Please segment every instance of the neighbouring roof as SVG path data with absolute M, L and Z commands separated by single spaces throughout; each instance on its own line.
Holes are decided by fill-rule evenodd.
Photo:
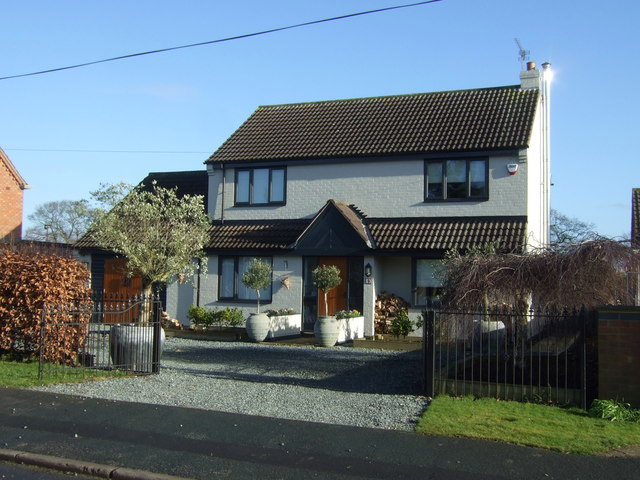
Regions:
M 631 236 L 632 247 L 635 248 L 640 249 L 640 188 L 634 188 L 632 191 L 632 219 Z
M 499 217 L 375 218 L 368 218 L 353 206 L 330 200 L 313 219 L 258 221 L 234 221 L 216 222 L 210 229 L 211 236 L 207 249 L 213 251 L 265 250 L 294 252 L 296 243 L 323 213 L 326 208 L 336 208 L 345 218 L 363 240 L 371 239 L 371 253 L 413 253 L 430 251 L 442 253 L 451 249 L 462 250 L 483 245 L 496 244 L 505 251 L 518 251 L 523 249 L 526 241 L 526 217 L 520 216 Z
M 149 190 L 155 181 L 157 186 L 170 189 L 177 188 L 177 192 L 179 196 L 190 195 L 200 195 L 204 196 L 205 211 L 207 208 L 208 186 L 208 175 L 205 169 L 196 171 L 160 172 L 150 172 L 139 184 L 144 185 L 145 189 Z
M 326 158 L 362 157 L 413 154 L 429 154 L 520 149 L 528 147 L 539 94 L 537 89 L 522 89 L 518 86 L 502 87 L 316 102 L 265 106 L 259 107 L 206 162 L 213 163 L 224 163 Z
M 158 187 L 169 188 L 177 188 L 177 193 L 179 196 L 190 195 L 200 195 L 204 196 L 204 207 L 206 212 L 208 205 L 207 199 L 208 193 L 208 173 L 204 170 L 199 171 L 158 172 L 150 172 L 139 184 L 144 186 L 145 190 L 151 190 L 154 181 Z M 75 242 L 74 248 L 79 249 L 100 249 L 92 237 L 90 232 L 88 232 Z
M 13 177 L 18 185 L 22 190 L 30 188 L 26 181 L 21 176 L 4 151 L 0 147 L 0 162 L 3 162 L 6 166 L 10 173 Z

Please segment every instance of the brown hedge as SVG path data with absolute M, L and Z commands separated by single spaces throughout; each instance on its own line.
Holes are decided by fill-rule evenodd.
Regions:
M 78 314 L 73 306 L 79 301 L 88 301 L 90 297 L 89 280 L 89 272 L 85 266 L 68 255 L 50 252 L 41 252 L 30 250 L 17 251 L 14 249 L 0 248 L 0 351 L 23 355 L 35 355 L 40 353 L 41 325 L 45 308 L 50 312 L 46 317 L 43 354 L 45 360 L 60 363 L 75 363 L 79 347 L 82 343 L 90 316 L 88 311 Z M 64 322 L 74 322 L 78 325 L 68 325 Z

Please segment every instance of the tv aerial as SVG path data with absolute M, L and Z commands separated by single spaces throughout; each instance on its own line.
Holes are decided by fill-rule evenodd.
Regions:
M 529 58 L 530 51 L 524 49 L 518 39 L 519 38 L 514 39 L 518 47 L 519 51 L 519 58 L 521 62 L 522 70 L 526 69 L 525 68 L 525 64 Z

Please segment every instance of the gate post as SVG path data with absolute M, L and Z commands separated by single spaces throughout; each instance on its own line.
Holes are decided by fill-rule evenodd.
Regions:
M 435 310 L 425 310 L 424 313 L 423 342 L 423 382 L 425 395 L 432 398 L 435 396 L 435 389 L 434 385 L 435 375 Z
M 153 314 L 153 335 L 152 368 L 152 373 L 156 374 L 160 372 L 161 339 L 162 332 L 161 321 L 160 317 L 161 313 L 160 301 L 153 296 L 146 300 L 149 301 Z

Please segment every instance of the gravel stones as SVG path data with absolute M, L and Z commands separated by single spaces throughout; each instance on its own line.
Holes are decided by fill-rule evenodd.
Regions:
M 218 342 L 173 338 L 166 338 L 161 371 L 158 375 L 110 379 L 78 384 L 61 384 L 39 387 L 38 390 L 96 398 L 195 408 L 306 421 L 388 429 L 412 430 L 417 420 L 426 407 L 427 399 L 420 395 L 420 351 L 402 352 L 340 347 L 326 348 L 233 342 Z

